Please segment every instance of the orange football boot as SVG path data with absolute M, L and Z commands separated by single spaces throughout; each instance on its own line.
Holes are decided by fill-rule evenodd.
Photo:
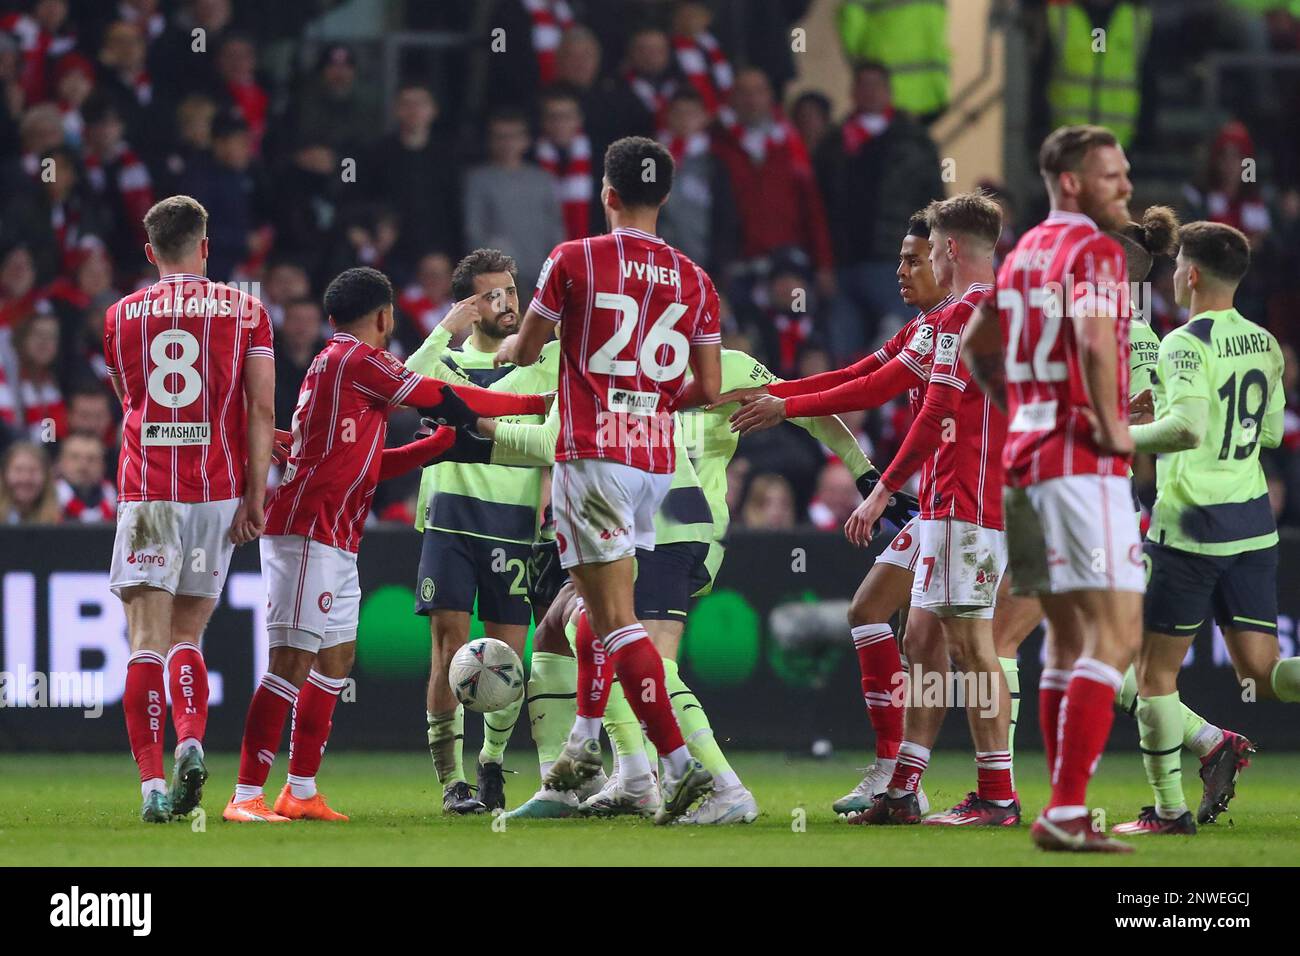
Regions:
M 277 799 L 274 808 L 274 812 L 291 820 L 307 819 L 314 820 L 347 822 L 349 817 L 328 807 L 323 794 L 319 792 L 309 799 L 300 799 L 293 796 L 290 786 L 286 784 Z
M 236 801 L 233 796 L 223 812 L 223 819 L 233 822 L 255 822 L 270 823 L 289 822 L 289 818 L 273 811 L 266 806 L 263 795 L 241 801 Z

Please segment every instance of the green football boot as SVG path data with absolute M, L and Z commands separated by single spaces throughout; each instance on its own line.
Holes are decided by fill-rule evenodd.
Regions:
M 177 757 L 174 768 L 172 781 L 168 794 L 173 814 L 177 816 L 186 816 L 198 806 L 202 797 L 202 788 L 208 777 L 208 773 L 201 754 L 197 748 L 189 747 Z
M 141 821 L 149 823 L 168 823 L 172 818 L 171 804 L 166 793 L 159 791 L 152 791 L 145 797 L 141 812 Z

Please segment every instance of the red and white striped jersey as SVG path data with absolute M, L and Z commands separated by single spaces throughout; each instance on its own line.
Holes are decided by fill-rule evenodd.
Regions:
M 607 235 L 561 243 L 543 265 L 531 309 L 553 321 L 560 321 L 561 361 L 559 375 L 560 430 L 556 461 L 596 458 L 611 460 L 654 473 L 673 473 L 675 466 L 672 413 L 686 384 L 691 345 L 720 343 L 719 300 L 712 282 L 699 265 L 655 235 L 622 227 Z
M 389 415 L 424 380 L 387 352 L 364 343 L 349 333 L 337 332 L 314 359 L 302 383 L 292 422 L 293 444 L 282 480 L 267 501 L 265 535 L 302 535 L 343 550 L 356 552 L 379 477 Z
M 120 501 L 164 500 L 195 503 L 242 497 L 247 463 L 244 364 L 250 358 L 274 359 L 272 326 L 266 310 L 257 297 L 197 275 L 173 274 L 116 302 L 104 315 L 104 353 L 109 374 L 120 379 L 124 395 L 123 437 L 117 477 Z
M 960 340 L 968 320 L 993 293 L 992 285 L 972 284 L 960 299 L 947 305 L 933 320 L 934 332 L 928 379 L 922 406 L 900 450 L 882 477 L 885 486 L 897 490 L 920 467 L 918 499 L 922 519 L 954 518 L 996 530 L 1003 528 L 1001 498 L 1003 481 L 1001 455 L 1006 425 L 1006 418 L 972 382 L 970 375 L 960 358 Z
M 917 415 L 922 407 L 932 365 L 935 325 L 955 300 L 949 295 L 931 309 L 918 314 L 873 354 L 882 366 L 894 357 L 900 357 L 900 361 L 916 374 L 919 381 L 908 389 L 909 408 L 913 416 Z
M 1005 348 L 1009 425 L 1003 460 L 1007 485 L 1019 487 L 1074 474 L 1127 476 L 1131 457 L 1101 453 L 1083 410 L 1089 407 L 1072 318 L 1082 309 L 1112 314 L 1116 323 L 1117 393 L 1113 398 L 1121 421 L 1128 421 L 1130 319 L 1126 261 L 1121 245 L 1100 231 L 1092 219 L 1080 213 L 1053 211 L 1046 220 L 1023 235 L 998 272 L 997 299 Z

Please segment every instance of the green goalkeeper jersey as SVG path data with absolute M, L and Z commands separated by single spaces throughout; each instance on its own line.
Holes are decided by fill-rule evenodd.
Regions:
M 415 524 L 416 530 L 438 530 L 509 542 L 532 543 L 536 538 L 538 510 L 541 492 L 541 474 L 535 469 L 508 468 L 499 465 L 444 462 L 425 468 L 421 478 Z M 405 364 L 415 372 L 454 383 L 463 382 L 513 394 L 539 394 L 556 390 L 559 360 L 559 342 L 548 342 L 532 366 L 493 368 L 495 353 L 476 350 L 468 340 L 461 349 L 448 349 L 450 334 L 439 326 Z M 541 423 L 542 415 L 510 416 L 500 421 L 523 423 Z
M 1154 391 L 1157 422 L 1182 403 L 1200 413 L 1203 408 L 1207 425 L 1202 439 L 1195 448 L 1159 455 L 1157 462 L 1157 496 L 1148 540 L 1180 550 L 1209 555 L 1229 555 L 1273 546 L 1279 541 L 1260 458 L 1260 444 L 1273 448 L 1280 442 L 1285 401 L 1281 384 L 1283 357 L 1275 337 L 1233 309 L 1202 313 L 1166 337 L 1160 345 Z

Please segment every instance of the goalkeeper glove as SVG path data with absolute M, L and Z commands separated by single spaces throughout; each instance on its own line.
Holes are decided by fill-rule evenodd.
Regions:
M 457 427 L 453 445 L 437 456 L 430 464 L 446 461 L 464 463 L 490 464 L 493 441 L 479 434 L 470 427 Z M 432 418 L 422 418 L 414 436 L 418 439 L 433 433 L 441 425 Z
M 448 425 L 459 428 L 463 427 L 472 429 L 477 422 L 478 416 L 450 386 L 444 386 L 441 393 L 441 399 L 437 405 L 418 408 L 421 415 L 440 425 Z
M 901 491 L 891 492 L 888 503 L 876 527 L 887 524 L 898 530 L 903 527 L 919 513 L 919 501 L 915 496 Z M 868 498 L 881 479 L 880 473 L 874 467 L 855 480 L 857 487 L 864 500 Z

